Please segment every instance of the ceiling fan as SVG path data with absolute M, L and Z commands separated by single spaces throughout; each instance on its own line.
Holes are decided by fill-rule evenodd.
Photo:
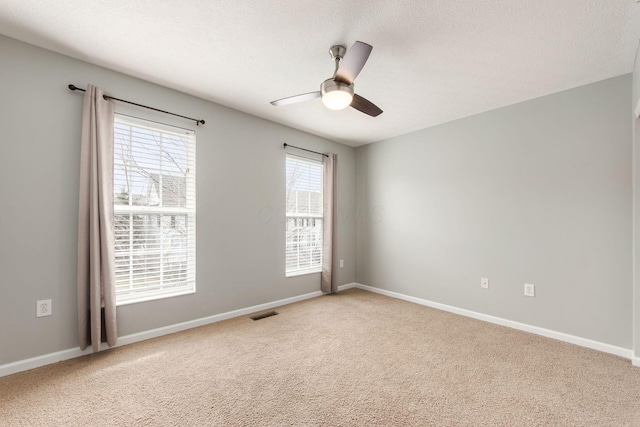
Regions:
M 383 111 L 370 101 L 354 93 L 354 81 L 364 66 L 372 50 L 372 46 L 357 40 L 348 51 L 341 45 L 332 46 L 329 51 L 331 57 L 335 64 L 334 76 L 322 82 L 318 91 L 297 95 L 270 102 L 275 106 L 287 105 L 317 98 L 321 98 L 324 105 L 328 108 L 334 110 L 340 110 L 350 106 L 372 117 L 380 115 Z

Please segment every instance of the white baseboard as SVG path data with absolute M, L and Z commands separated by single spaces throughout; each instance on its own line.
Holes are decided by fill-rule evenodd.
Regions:
M 129 344 L 209 324 L 289 304 L 324 295 L 321 291 L 314 292 L 232 311 L 155 329 L 120 337 L 119 336 L 117 344 L 113 347 L 118 347 Z M 90 347 L 83 351 L 77 347 L 14 362 L 2 365 L 0 365 L 0 377 L 1 377 L 74 358 L 93 353 Z M 344 290 L 356 287 L 355 283 L 339 286 L 339 290 Z M 109 348 L 104 342 L 101 346 L 101 350 Z
M 632 350 L 568 334 L 509 320 L 472 311 L 402 294 L 395 292 L 356 283 L 353 287 L 426 306 L 487 322 L 496 324 L 566 342 L 588 348 L 623 357 L 631 360 L 634 366 L 640 366 L 640 358 L 634 358 Z
M 342 285 L 338 287 L 338 291 L 343 291 L 349 289 L 358 287 L 358 284 L 356 283 L 350 283 L 348 284 Z

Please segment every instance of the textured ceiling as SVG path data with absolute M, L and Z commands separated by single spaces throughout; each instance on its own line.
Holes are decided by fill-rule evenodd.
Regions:
M 0 33 L 39 46 L 191 94 L 280 123 L 354 146 L 376 141 L 536 97 L 631 72 L 640 31 L 640 6 L 633 0 L 304 0 L 109 0 L 1 0 L 0 5 Z M 328 50 L 332 44 L 352 45 L 358 39 L 374 46 L 370 59 L 356 81 L 356 92 L 380 106 L 385 113 L 374 119 L 350 108 L 342 111 L 328 111 L 318 100 L 282 107 L 272 107 L 268 101 L 319 89 L 320 83 L 334 73 Z

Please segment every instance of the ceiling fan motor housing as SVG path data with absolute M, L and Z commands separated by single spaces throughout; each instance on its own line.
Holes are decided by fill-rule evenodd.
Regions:
M 322 100 L 326 107 L 331 109 L 338 110 L 348 107 L 352 103 L 354 92 L 354 83 L 348 84 L 335 80 L 332 78 L 324 81 L 321 85 L 321 92 Z

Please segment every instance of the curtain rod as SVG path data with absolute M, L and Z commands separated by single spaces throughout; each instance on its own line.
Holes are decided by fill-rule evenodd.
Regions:
M 304 148 L 298 147 L 285 143 L 284 144 L 284 148 L 289 147 L 287 146 L 294 148 L 305 151 L 321 155 L 327 157 L 329 157 L 328 154 L 318 152 L 310 150 Z
M 107 95 L 103 95 L 103 99 L 107 100 L 111 99 L 112 100 L 121 102 L 156 111 L 167 114 L 183 118 L 190 120 L 195 121 L 197 125 L 201 124 L 205 124 L 205 120 L 200 120 L 185 116 L 177 114 L 140 104 L 125 100 L 117 98 Z M 68 84 L 68 88 L 73 91 L 77 90 L 85 92 L 85 89 L 80 88 L 72 84 Z

